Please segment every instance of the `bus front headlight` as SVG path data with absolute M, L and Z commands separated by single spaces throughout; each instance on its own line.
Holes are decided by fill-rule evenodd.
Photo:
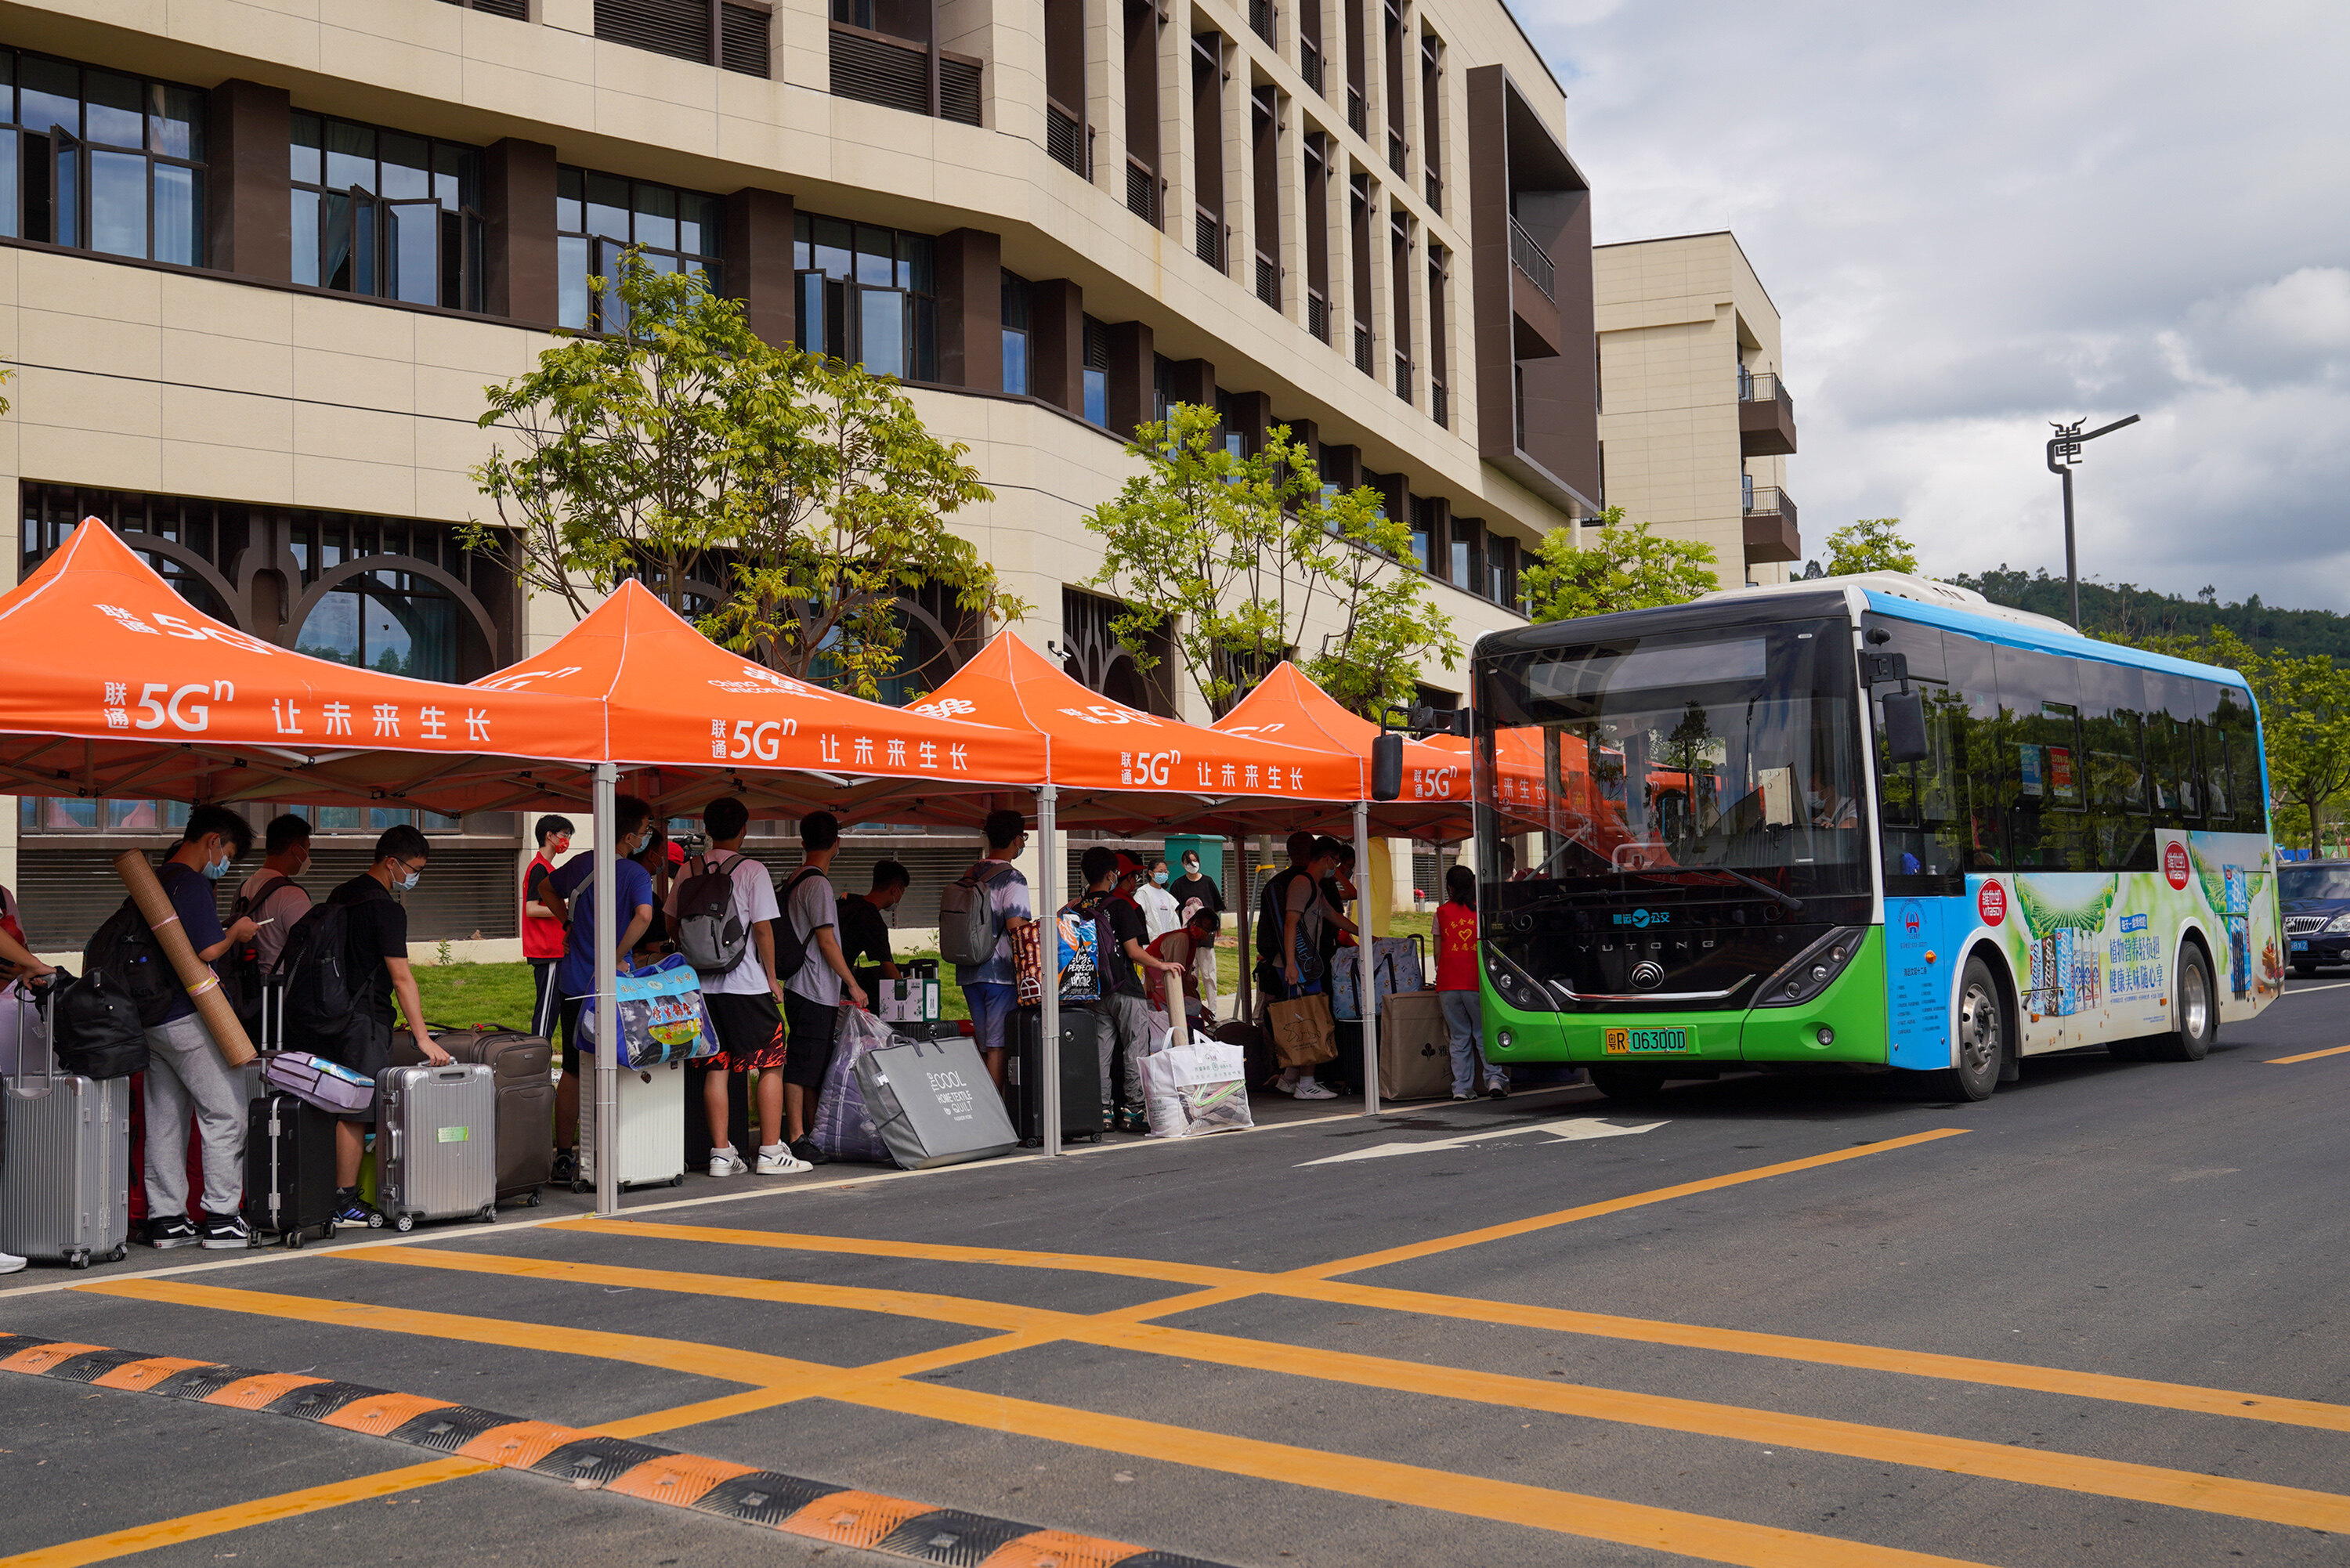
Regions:
M 1556 1012 L 1556 1005 L 1544 988 L 1517 964 L 1488 943 L 1483 949 L 1486 973 L 1498 997 L 1507 1005 L 1525 1012 Z
M 1864 942 L 1865 928 L 1835 928 L 1772 975 L 1756 997 L 1756 1007 L 1799 1006 L 1819 995 L 1846 968 Z

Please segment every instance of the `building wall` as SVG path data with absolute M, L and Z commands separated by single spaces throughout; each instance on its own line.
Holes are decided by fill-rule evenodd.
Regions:
M 1738 372 L 1742 361 L 1750 371 L 1777 375 L 1783 370 L 1779 315 L 1731 233 L 1721 233 L 1599 246 L 1594 252 L 1602 400 L 1598 421 L 1607 504 L 1623 506 L 1627 523 L 1651 522 L 1659 535 L 1703 542 L 1716 550 L 1721 586 L 1785 581 L 1787 564 L 1747 561 L 1741 474 L 1749 475 L 1757 490 L 1785 488 L 1787 456 L 1742 457 Z

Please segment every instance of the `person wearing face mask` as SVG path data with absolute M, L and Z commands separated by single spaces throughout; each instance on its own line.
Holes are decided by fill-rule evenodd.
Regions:
M 347 960 L 354 1000 L 351 1022 L 334 1049 L 321 1053 L 369 1079 L 393 1064 L 393 1040 L 398 1025 L 392 1010 L 395 997 L 416 1046 L 429 1064 L 445 1064 L 452 1059 L 433 1040 L 424 1022 L 421 998 L 408 956 L 408 918 L 401 897 L 412 896 L 430 857 L 430 841 L 412 825 L 399 825 L 379 836 L 369 868 L 331 891 L 328 902 L 347 906 Z M 359 1196 L 358 1183 L 366 1132 L 376 1121 L 373 1106 L 337 1122 L 337 1223 L 364 1227 L 371 1213 Z
M 1134 897 L 1137 905 L 1143 914 L 1146 926 L 1146 940 L 1152 941 L 1176 929 L 1180 923 L 1180 903 L 1169 889 L 1169 870 L 1167 861 L 1162 857 L 1149 861 L 1148 878 L 1137 888 Z
M 577 855 L 539 883 L 542 900 L 552 895 L 564 913 L 573 914 L 560 973 L 563 1075 L 558 1085 L 555 1123 L 556 1160 L 550 1179 L 556 1185 L 568 1184 L 577 1175 L 576 1147 L 580 1083 L 578 1039 L 582 1010 L 595 1000 L 602 973 L 627 971 L 635 945 L 651 924 L 655 901 L 652 877 L 634 858 L 658 832 L 650 804 L 637 796 L 619 795 L 614 816 L 616 859 L 612 869 L 618 940 L 612 952 L 597 951 L 592 910 L 586 890 L 597 870 L 594 855 Z
M 1198 852 L 1187 850 L 1181 857 L 1181 875 L 1170 883 L 1169 891 L 1178 909 L 1195 900 L 1211 912 L 1222 913 L 1227 906 L 1215 881 L 1202 874 Z
M 233 976 L 234 983 L 226 988 L 255 1044 L 274 1049 L 276 1042 L 263 1038 L 262 979 L 274 970 L 292 928 L 312 906 L 311 898 L 296 880 L 310 866 L 310 823 L 301 815 L 290 813 L 274 818 L 265 832 L 264 862 L 241 885 L 232 908 L 233 916 L 252 918 L 257 928 L 251 940 L 233 945 L 224 980 Z
M 247 1117 L 244 1096 L 186 992 L 174 985 L 163 1021 L 144 1030 L 150 1058 L 142 1089 L 147 1134 L 144 1163 L 149 1242 L 161 1250 L 199 1244 L 209 1250 L 243 1250 L 252 1235 L 239 1213 Z M 155 873 L 197 958 L 209 965 L 255 935 L 252 919 L 239 917 L 224 931 L 218 915 L 218 881 L 253 842 L 251 824 L 226 806 L 208 805 L 192 808 L 181 842 Z M 195 1223 L 188 1212 L 187 1138 L 192 1116 L 202 1134 L 203 1186 L 202 1220 Z
M 553 1041 L 556 1035 L 561 992 L 556 980 L 567 942 L 567 906 L 560 896 L 542 887 L 556 869 L 556 863 L 569 852 L 575 827 L 568 818 L 548 814 L 536 822 L 536 852 L 524 874 L 524 917 L 521 923 L 524 955 L 532 969 L 535 999 L 530 1033 Z

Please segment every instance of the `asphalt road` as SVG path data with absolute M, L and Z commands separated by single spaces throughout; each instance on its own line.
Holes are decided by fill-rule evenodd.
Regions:
M 542 1211 L 335 1251 L 200 1258 L 100 1279 L 47 1272 L 0 1294 L 0 1332 L 339 1380 L 639 1440 L 840 1487 L 1250 1568 L 1375 1563 L 1961 1563 L 2006 1564 L 2344 1563 L 2350 1550 L 2350 1340 L 2332 1324 L 2350 1279 L 2342 1136 L 2350 1100 L 2350 983 L 2304 983 L 2199 1064 L 2114 1064 L 2097 1054 L 2036 1060 L 1988 1103 L 1953 1106 L 1886 1079 L 1746 1078 L 1679 1087 L 1638 1116 L 1579 1090 L 1273 1127 L 1249 1135 L 727 1196 L 702 1180 L 604 1226 Z M 313 1421 L 0 1372 L 0 1551 L 8 1562 L 309 1564 L 326 1553 L 390 1562 L 676 1564 L 905 1562 L 509 1469 L 480 1469 Z M 1004 1547 L 992 1566 L 1115 1561 L 1078 1550 Z

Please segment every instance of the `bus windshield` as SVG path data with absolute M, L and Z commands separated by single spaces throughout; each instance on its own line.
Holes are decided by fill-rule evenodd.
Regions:
M 1476 789 L 1501 848 L 1488 880 L 1544 884 L 1541 891 L 1635 896 L 1645 902 L 1752 903 L 1759 898 L 1791 911 L 1811 898 L 1868 895 L 1871 871 L 1851 625 L 1820 618 L 1695 632 L 1662 632 L 1498 655 L 1481 665 L 1478 709 L 1482 727 Z M 1495 901 L 1518 908 L 1538 890 L 1525 887 Z

